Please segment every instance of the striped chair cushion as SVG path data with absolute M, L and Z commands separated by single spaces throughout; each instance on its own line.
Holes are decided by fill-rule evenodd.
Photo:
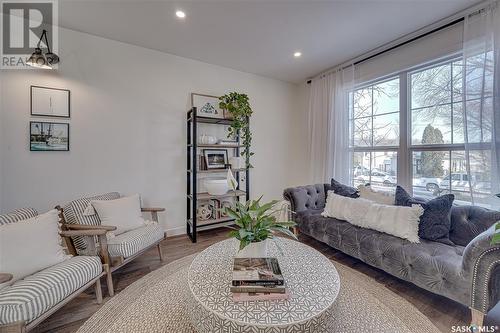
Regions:
M 160 225 L 156 223 L 135 229 L 119 235 L 112 239 L 108 240 L 108 251 L 111 257 L 115 257 L 124 256 L 122 257 L 127 258 L 150 246 L 156 242 L 164 238 L 164 231 Z
M 83 286 L 102 272 L 102 265 L 99 257 L 76 256 L 63 262 L 48 268 L 15 283 L 11 286 L 0 291 L 0 324 L 7 324 L 19 321 L 25 321 L 29 323 L 34 320 L 70 295 Z
M 35 209 L 31 208 L 20 208 L 22 209 L 17 209 L 12 212 L 5 214 L 0 215 L 0 225 L 8 224 L 13 223 L 34 217 L 38 215 L 38 213 Z
M 63 208 L 63 212 L 66 223 L 70 224 L 93 225 L 100 225 L 101 223 L 99 218 L 97 214 L 91 215 L 84 215 L 84 212 L 92 200 L 112 200 L 120 198 L 120 194 L 116 192 L 111 192 L 105 194 L 92 197 L 83 198 L 72 201 Z M 84 237 L 78 236 L 73 238 L 74 244 L 79 254 L 80 253 L 85 253 L 85 250 L 88 248 L 89 244 L 88 242 L 93 241 L 88 237 Z

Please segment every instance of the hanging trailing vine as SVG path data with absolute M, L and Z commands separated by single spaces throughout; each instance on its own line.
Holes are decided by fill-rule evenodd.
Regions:
M 255 154 L 250 150 L 252 139 L 252 134 L 250 130 L 249 119 L 253 112 L 249 103 L 249 99 L 247 95 L 234 92 L 232 92 L 219 98 L 220 102 L 219 107 L 227 111 L 232 119 L 229 129 L 228 138 L 237 138 L 239 136 L 244 147 L 241 155 L 245 157 L 247 168 L 251 168 L 250 157 Z

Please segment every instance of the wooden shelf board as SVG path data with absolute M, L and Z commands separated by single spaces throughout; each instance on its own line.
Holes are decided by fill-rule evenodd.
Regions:
M 213 219 L 200 221 L 199 219 L 197 222 L 197 228 L 199 227 L 213 225 L 223 223 L 233 222 L 234 220 L 234 218 L 228 217 L 223 217 L 225 218 Z M 192 224 L 192 219 L 189 219 L 188 222 L 191 226 Z
M 200 123 L 215 124 L 229 125 L 233 122 L 232 121 L 231 119 L 226 119 L 214 118 L 198 116 L 196 118 L 196 122 Z M 189 116 L 188 121 L 193 121 L 192 117 L 190 117 Z
M 245 146 L 243 145 L 239 145 L 221 144 L 197 144 L 197 148 L 236 148 L 241 148 Z M 191 147 L 194 145 L 190 144 L 187 146 Z
M 230 169 L 213 169 L 209 170 L 197 170 L 196 172 L 201 174 L 214 173 L 224 173 L 228 171 Z M 247 170 L 246 168 L 243 168 L 239 169 L 231 169 L 232 172 L 243 172 Z M 192 170 L 188 170 L 188 172 L 192 173 Z
M 233 197 L 242 196 L 246 194 L 246 192 L 245 191 L 237 190 L 235 191 L 230 191 L 227 193 L 223 195 L 211 195 L 205 192 L 201 193 L 197 193 L 197 199 L 200 200 L 218 199 L 219 198 Z M 188 197 L 192 199 L 192 195 L 188 195 Z

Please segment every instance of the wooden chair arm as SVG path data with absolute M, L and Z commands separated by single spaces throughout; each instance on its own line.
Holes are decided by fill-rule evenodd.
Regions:
M 13 275 L 9 273 L 0 273 L 0 284 L 8 282 L 13 279 Z
M 158 208 L 152 207 L 142 207 L 141 210 L 143 212 L 161 212 L 165 211 L 165 208 L 160 208 L 156 207 Z
M 98 226 L 90 225 L 71 224 L 67 224 L 65 225 L 68 230 L 98 230 L 113 231 L 117 229 L 117 227 L 115 226 L 110 226 L 96 225 Z
M 87 230 L 74 230 L 62 231 L 61 230 L 60 235 L 64 237 L 84 236 L 96 236 L 105 235 L 107 231 L 105 230 L 93 229 L 89 229 Z

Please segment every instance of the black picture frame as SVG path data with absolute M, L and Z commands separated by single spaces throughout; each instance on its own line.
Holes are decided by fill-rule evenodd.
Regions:
M 42 152 L 45 151 L 70 151 L 70 124 L 68 123 L 47 122 L 43 121 L 30 121 L 29 132 L 30 137 L 29 141 L 30 151 Z M 54 129 L 50 127 L 50 125 L 61 126 L 65 129 L 66 136 L 59 138 L 56 137 L 56 139 L 66 139 L 62 143 L 58 142 L 49 143 L 49 141 L 52 137 L 50 133 Z M 34 126 L 39 125 L 40 133 L 34 133 Z M 36 136 L 38 136 L 38 139 L 43 139 L 43 141 L 39 140 L 35 141 Z M 49 133 L 45 134 L 44 135 L 46 127 Z
M 219 108 L 219 96 L 210 95 L 198 93 L 191 93 L 191 106 L 196 107 L 197 111 L 197 116 L 202 117 L 218 119 L 224 119 L 224 111 Z M 211 107 L 209 108 L 213 113 L 208 113 L 204 112 L 204 110 L 206 105 L 208 105 Z
M 34 117 L 41 117 L 58 118 L 62 118 L 67 119 L 71 118 L 71 91 L 67 89 L 54 88 L 34 85 L 30 85 L 30 115 Z M 67 94 L 67 115 L 57 115 L 45 113 L 34 113 L 34 105 L 33 101 L 34 93 L 34 89 L 40 89 L 66 92 Z
M 216 169 L 225 169 L 228 163 L 228 153 L 227 149 L 204 149 L 203 152 L 204 157 L 207 170 Z M 209 157 L 212 155 L 222 155 L 222 157 L 223 161 L 217 161 L 217 163 L 214 162 L 214 158 Z

